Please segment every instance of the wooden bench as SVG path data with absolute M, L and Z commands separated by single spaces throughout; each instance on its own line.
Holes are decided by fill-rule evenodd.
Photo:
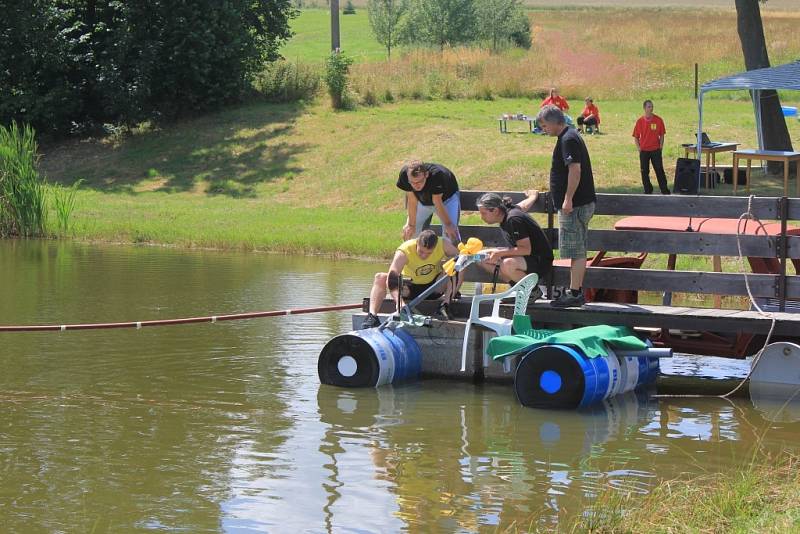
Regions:
M 800 276 L 786 274 L 788 262 L 800 262 L 800 237 L 786 232 L 790 222 L 800 220 L 800 199 L 753 197 L 750 212 L 761 221 L 778 221 L 780 228 L 778 235 L 736 235 L 691 231 L 657 231 L 596 229 L 598 216 L 655 216 L 738 219 L 748 208 L 749 198 L 722 197 L 598 194 L 595 216 L 589 232 L 589 251 L 667 254 L 671 261 L 664 269 L 638 269 L 588 266 L 584 283 L 585 288 L 656 292 L 746 296 L 748 292 L 743 273 L 674 270 L 674 256 L 680 254 L 715 257 L 739 255 L 739 244 L 743 255 L 753 259 L 764 257 L 774 271 L 747 274 L 751 294 L 760 300 L 772 302 L 774 311 L 781 312 L 796 299 L 800 299 Z M 612 324 L 659 329 L 667 336 L 670 328 L 732 334 L 729 349 L 719 347 L 705 354 L 742 356 L 744 349 L 742 337 L 767 334 L 772 322 L 755 311 L 671 306 L 667 297 L 662 305 L 652 305 L 592 302 L 581 308 L 556 309 L 543 302 L 534 303 L 529 310 L 535 322 L 545 325 L 577 325 Z M 556 250 L 558 241 L 557 216 L 549 193 L 542 193 L 530 212 L 547 214 L 547 223 L 542 225 Z M 461 225 L 461 238 L 478 237 L 488 246 L 504 245 L 497 225 Z M 785 338 L 800 337 L 800 313 L 776 313 L 775 335 Z M 557 264 L 546 283 L 549 295 L 553 296 L 553 288 L 569 285 L 569 267 Z M 462 213 L 477 211 L 476 202 L 483 191 L 462 191 Z M 472 265 L 465 273 L 465 282 L 489 282 L 492 276 Z M 518 202 L 525 196 L 518 192 L 499 192 Z M 701 342 L 698 346 L 700 351 L 708 342 Z

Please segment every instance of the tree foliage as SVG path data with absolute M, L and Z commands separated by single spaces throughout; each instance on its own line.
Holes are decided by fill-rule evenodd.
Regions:
M 409 9 L 409 0 L 369 0 L 367 5 L 369 20 L 373 33 L 377 41 L 385 47 L 387 51 L 387 56 L 391 58 L 391 50 L 404 40 L 406 16 Z
M 477 18 L 477 27 L 480 38 L 487 42 L 494 53 L 509 43 L 526 48 L 530 48 L 530 26 L 528 18 L 522 9 L 521 0 L 475 0 L 475 7 Z
M 511 41 L 515 46 L 526 49 L 530 49 L 532 45 L 531 22 L 526 12 L 520 8 L 512 17 L 510 24 L 510 32 L 509 37 Z
M 241 97 L 247 89 L 250 77 L 266 62 L 279 58 L 278 48 L 290 35 L 288 21 L 295 13 L 288 0 L 39 0 L 0 0 L 0 124 L 14 120 L 35 125 L 40 131 L 65 133 L 104 123 L 135 123 L 144 119 L 174 116 L 213 108 Z
M 438 46 L 441 50 L 448 45 L 452 46 L 472 42 L 477 35 L 477 23 L 474 0 L 416 0 L 413 9 L 413 16 L 408 32 L 410 40 L 414 42 Z

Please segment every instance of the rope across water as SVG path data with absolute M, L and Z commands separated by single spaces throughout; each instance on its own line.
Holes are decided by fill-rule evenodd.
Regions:
M 0 332 L 58 331 L 104 329 L 133 328 L 139 329 L 146 327 L 166 326 L 186 324 L 240 320 L 267 317 L 304 314 L 355 309 L 362 307 L 361 303 L 353 304 L 337 305 L 307 308 L 297 308 L 271 311 L 251 312 L 235 314 L 156 320 L 107 323 L 89 323 L 54 325 L 14 325 L 0 326 Z

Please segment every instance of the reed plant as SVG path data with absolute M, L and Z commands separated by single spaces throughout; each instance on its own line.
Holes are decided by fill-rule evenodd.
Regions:
M 38 148 L 33 128 L 27 125 L 20 127 L 13 121 L 9 127 L 0 126 L 0 236 L 21 236 L 25 237 L 40 236 L 46 234 L 47 218 L 47 191 L 42 177 L 38 171 Z
M 61 235 L 67 235 L 69 231 L 71 217 L 76 205 L 76 195 L 79 187 L 83 180 L 79 179 L 69 187 L 65 187 L 59 184 L 54 185 L 51 190 L 52 206 L 55 212 L 57 224 Z

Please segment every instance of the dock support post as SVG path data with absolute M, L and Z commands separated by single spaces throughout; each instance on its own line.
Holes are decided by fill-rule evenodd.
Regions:
M 781 224 L 781 234 L 779 240 L 780 271 L 778 283 L 778 295 L 780 302 L 779 310 L 784 313 L 786 302 L 786 270 L 788 241 L 787 234 L 788 204 L 788 198 L 784 196 L 778 200 L 778 205 Z

